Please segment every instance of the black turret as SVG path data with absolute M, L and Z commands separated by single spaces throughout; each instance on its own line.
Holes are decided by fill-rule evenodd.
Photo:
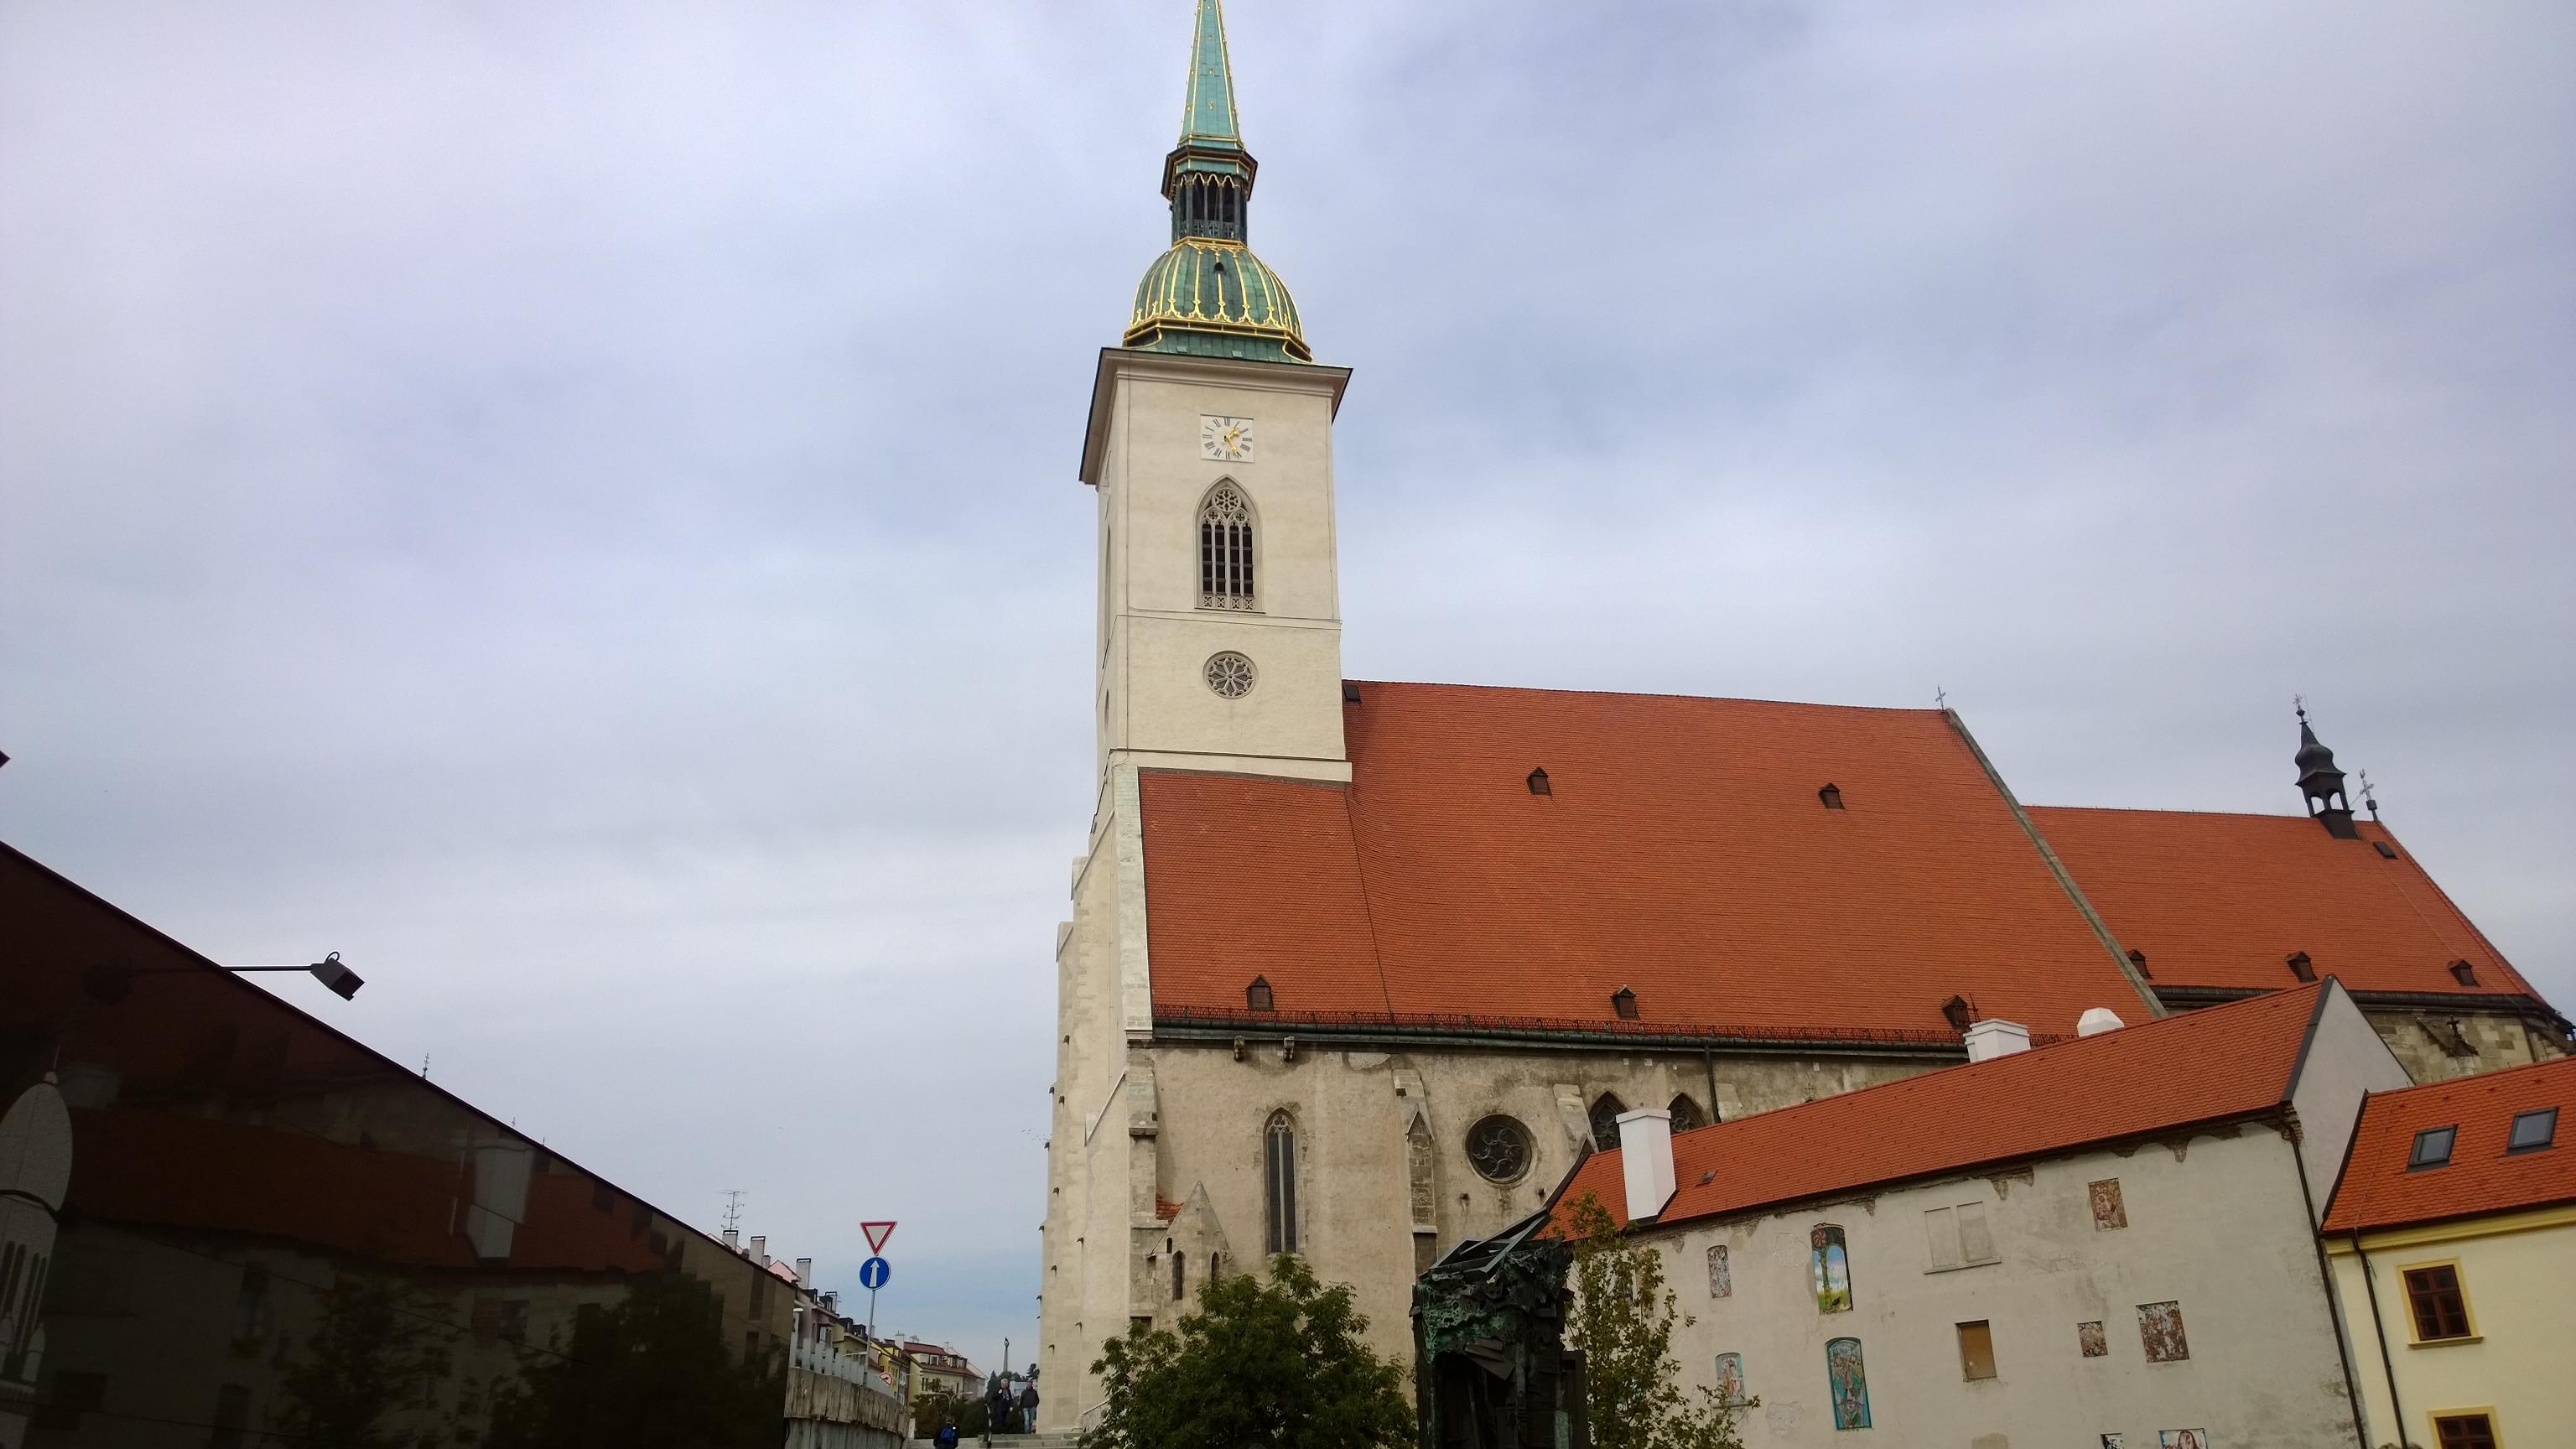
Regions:
M 2300 771 L 2298 782 L 2310 816 L 2320 822 L 2334 838 L 2358 839 L 2344 784 L 2345 776 L 2336 766 L 2333 752 L 2321 743 L 2310 725 L 2302 703 L 2297 710 L 2300 726 L 2300 747 L 2293 759 Z

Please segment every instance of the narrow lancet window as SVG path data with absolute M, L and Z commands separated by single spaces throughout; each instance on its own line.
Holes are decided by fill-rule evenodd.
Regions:
M 1296 1217 L 1296 1136 L 1293 1121 L 1284 1110 L 1272 1114 L 1265 1131 L 1266 1248 L 1269 1255 L 1298 1252 Z
M 1211 490 L 1202 506 L 1199 519 L 1201 608 L 1249 610 L 1255 608 L 1254 549 L 1252 514 L 1247 498 L 1231 483 L 1225 481 Z

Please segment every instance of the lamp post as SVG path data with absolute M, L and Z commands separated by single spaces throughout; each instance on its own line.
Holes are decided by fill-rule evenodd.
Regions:
M 106 1003 L 123 999 L 135 975 L 194 974 L 201 969 L 193 966 L 139 967 L 105 963 L 87 968 L 82 972 L 83 987 L 90 996 Z M 310 974 L 343 999 L 352 999 L 364 983 L 362 978 L 341 961 L 338 951 L 328 953 L 322 960 L 305 965 L 217 966 L 218 970 L 233 973 L 272 972 L 302 972 Z

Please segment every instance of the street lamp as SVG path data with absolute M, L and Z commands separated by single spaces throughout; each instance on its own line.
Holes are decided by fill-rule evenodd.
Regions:
M 353 999 L 363 984 L 363 979 L 342 962 L 338 951 L 327 953 L 323 960 L 304 966 L 229 966 L 221 968 L 234 973 L 297 971 L 307 971 L 328 988 L 345 999 Z
M 81 974 L 86 993 L 103 1002 L 121 1001 L 131 987 L 132 978 L 140 975 L 193 974 L 201 968 L 189 966 L 140 967 L 104 963 L 87 968 Z M 307 972 L 344 999 L 353 999 L 364 980 L 341 961 L 338 951 L 328 953 L 321 961 L 300 966 L 286 965 L 223 966 L 216 968 L 230 973 L 272 972 Z

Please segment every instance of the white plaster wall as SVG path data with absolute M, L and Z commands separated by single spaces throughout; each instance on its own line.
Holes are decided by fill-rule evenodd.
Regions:
M 2291 1099 L 2300 1133 L 2299 1149 L 2310 1195 L 2313 1220 L 2322 1223 L 2366 1093 L 2398 1090 L 2413 1085 L 2407 1070 L 2338 982 L 2329 984 Z
M 2205 1428 L 2217 1446 L 2349 1446 L 2355 1441 L 2350 1401 L 2290 1142 L 2275 1128 L 2248 1125 L 2127 1151 L 2086 1152 L 1989 1178 L 1975 1177 L 1654 1235 L 1692 1325 L 1674 1335 L 1687 1384 L 1713 1384 L 1715 1355 L 1742 1353 L 1748 1390 L 1764 1402 L 1748 1414 L 1746 1443 L 2026 1446 L 2098 1445 L 2104 1432 L 2124 1433 L 2129 1446 L 2155 1446 L 2160 1429 Z M 1931 1272 L 1924 1211 L 1983 1202 L 1999 1255 L 1993 1264 Z M 1866 1433 L 1833 1429 L 1824 1355 L 1829 1338 L 1861 1340 L 1875 1426 Z M 1854 1308 L 1820 1315 L 1810 1284 L 1809 1229 L 1827 1221 L 1844 1228 L 1850 1252 Z M 2138 1304 L 2179 1301 L 2192 1357 L 2177 1363 L 2147 1363 L 2138 1330 Z M 1955 1325 L 1977 1319 L 1991 1324 L 1998 1377 L 1964 1380 Z M 2120 1181 L 2129 1226 L 2106 1232 L 2094 1227 L 2087 1184 L 2108 1177 Z M 1728 1245 L 1733 1295 L 1717 1300 L 1708 1292 L 1707 1247 Z M 2078 1323 L 2103 1322 L 2109 1354 L 2080 1356 Z

